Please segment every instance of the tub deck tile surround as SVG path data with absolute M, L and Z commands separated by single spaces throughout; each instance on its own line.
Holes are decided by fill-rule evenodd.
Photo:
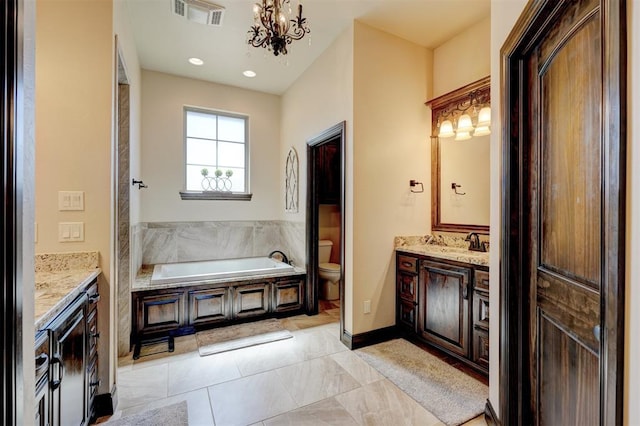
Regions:
M 185 286 L 185 283 L 173 283 L 151 284 L 151 278 L 153 274 L 154 265 L 143 265 L 136 277 L 131 291 L 141 291 L 167 289 L 181 287 Z M 275 273 L 260 275 L 255 275 L 248 277 L 250 280 L 255 281 L 278 277 L 306 275 L 306 270 L 295 266 L 293 271 L 288 271 L 280 273 Z M 192 281 L 188 282 L 188 286 L 226 283 L 238 281 L 242 281 L 242 279 L 234 278 L 221 278 L 219 279 L 210 279 L 199 281 Z
M 152 264 L 245 257 L 263 256 L 274 250 L 283 250 L 296 265 L 305 265 L 305 223 L 278 221 L 212 221 L 210 222 L 156 222 L 139 224 L 140 243 L 136 244 L 132 253 L 138 267 L 137 259 L 141 259 L 141 264 Z

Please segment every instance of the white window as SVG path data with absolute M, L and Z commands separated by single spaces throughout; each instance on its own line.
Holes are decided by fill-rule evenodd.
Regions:
M 248 166 L 248 120 L 246 116 L 186 107 L 184 117 L 185 139 L 185 157 L 186 161 L 185 172 L 186 192 L 181 193 L 183 199 L 250 199 L 248 180 L 249 173 Z

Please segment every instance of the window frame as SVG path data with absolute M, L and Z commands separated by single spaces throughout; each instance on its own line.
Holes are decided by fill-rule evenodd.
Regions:
M 183 152 L 182 164 L 183 172 L 183 183 L 180 195 L 182 200 L 227 200 L 250 201 L 253 195 L 250 191 L 250 154 L 249 131 L 250 117 L 244 114 L 186 105 L 183 108 L 183 134 L 182 138 Z M 245 123 L 244 136 L 244 177 L 245 187 L 243 192 L 224 192 L 187 190 L 187 114 L 190 112 L 203 113 L 218 116 L 243 119 Z M 220 141 L 216 138 L 216 143 Z

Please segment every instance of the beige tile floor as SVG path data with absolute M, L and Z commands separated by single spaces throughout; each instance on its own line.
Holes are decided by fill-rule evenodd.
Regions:
M 313 317 L 303 315 L 285 320 L 294 337 L 286 340 L 204 357 L 199 357 L 194 335 L 176 338 L 175 352 L 144 356 L 134 362 L 130 356 L 119 360 L 117 388 L 119 404 L 113 416 L 99 419 L 100 424 L 124 416 L 186 400 L 188 404 L 189 424 L 193 426 L 259 425 L 263 426 L 286 425 L 413 425 L 428 426 L 443 425 L 440 421 L 401 390 L 341 344 L 339 340 L 339 309 L 335 308 Z M 469 422 L 464 426 L 486 426 L 485 420 L 481 416 Z

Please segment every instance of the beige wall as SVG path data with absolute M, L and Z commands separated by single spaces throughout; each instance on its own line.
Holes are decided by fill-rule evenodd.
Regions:
M 306 219 L 306 176 L 307 170 L 306 141 L 339 122 L 346 121 L 346 164 L 345 237 L 345 328 L 352 331 L 352 312 L 351 308 L 352 286 L 353 217 L 351 213 L 353 209 L 352 193 L 353 181 L 353 28 L 351 27 L 338 37 L 321 55 L 292 85 L 282 97 L 280 168 L 280 210 L 284 212 L 284 187 L 284 166 L 289 148 L 293 146 L 298 151 L 300 177 L 299 212 L 283 214 L 284 219 L 293 222 L 304 223 Z
M 466 31 L 462 32 L 435 49 L 434 50 L 433 81 L 433 98 L 457 89 L 465 85 L 478 80 L 489 75 L 491 70 L 490 51 L 491 17 L 487 18 L 470 27 Z M 505 3 L 503 0 L 493 3 Z
M 395 325 L 395 262 L 393 242 L 395 236 L 426 234 L 430 228 L 430 111 L 424 104 L 430 91 L 429 83 L 432 66 L 432 51 L 356 21 L 354 33 L 354 73 L 353 168 L 353 209 L 346 213 L 353 216 L 353 262 L 352 281 L 353 293 L 352 309 L 354 334 Z M 416 194 L 409 191 L 409 179 L 415 179 L 425 184 L 425 193 Z M 363 303 L 366 299 L 371 301 L 372 314 L 363 314 Z
M 113 54 L 112 6 L 109 0 L 84 1 L 38 0 L 37 5 L 36 50 L 36 221 L 38 225 L 36 252 L 64 252 L 88 250 L 99 250 L 105 276 L 109 277 L 110 239 L 111 149 Z M 58 192 L 62 190 L 85 191 L 85 210 L 77 212 L 58 212 Z M 85 242 L 58 243 L 58 222 L 84 222 Z
M 141 191 L 141 221 L 146 222 L 169 221 L 268 220 L 279 219 L 284 205 L 281 201 L 280 184 L 281 176 L 278 166 L 280 162 L 280 97 L 269 94 L 155 72 L 142 70 L 142 101 L 141 114 L 142 126 L 141 177 L 149 187 Z M 250 190 L 253 194 L 252 201 L 182 201 L 178 192 L 184 189 L 184 157 L 183 106 L 193 106 L 249 115 L 250 177 Z
M 36 90 L 35 104 L 36 126 L 36 174 L 35 219 L 38 224 L 36 253 L 97 250 L 100 254 L 100 266 L 103 272 L 99 285 L 101 294 L 110 294 L 101 300 L 99 323 L 101 342 L 111 342 L 111 312 L 114 290 L 110 284 L 112 218 L 111 214 L 112 180 L 111 172 L 114 60 L 112 0 L 79 1 L 75 0 L 37 0 L 36 7 Z M 58 212 L 58 192 L 62 190 L 85 191 L 85 211 Z M 84 242 L 58 243 L 58 222 L 84 222 Z M 105 379 L 98 392 L 107 392 L 115 379 L 114 363 L 100 363 L 100 377 Z M 101 359 L 111 359 L 111 344 L 107 343 L 99 347 Z
M 637 1 L 627 0 L 628 14 L 628 98 L 629 105 L 627 122 L 629 131 L 627 141 L 628 156 L 627 167 L 627 196 L 626 293 L 625 350 L 625 379 L 624 390 L 625 424 L 629 425 L 640 423 L 640 360 L 640 294 L 640 263 L 636 260 L 640 259 L 640 167 L 640 150 L 636 142 L 640 137 L 640 6 Z

